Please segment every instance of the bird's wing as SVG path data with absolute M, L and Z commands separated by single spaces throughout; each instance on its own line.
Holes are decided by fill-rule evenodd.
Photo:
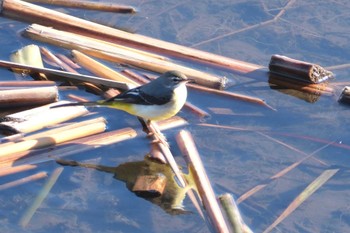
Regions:
M 171 100 L 169 99 L 171 98 L 158 97 L 153 95 L 147 94 L 139 87 L 137 87 L 129 90 L 105 101 L 107 102 L 118 101 L 126 103 L 136 104 L 147 105 L 161 105 L 166 103 Z

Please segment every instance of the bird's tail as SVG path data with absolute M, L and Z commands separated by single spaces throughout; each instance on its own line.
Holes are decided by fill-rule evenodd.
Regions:
M 96 102 L 82 102 L 66 103 L 53 106 L 49 107 L 52 108 L 58 108 L 62 107 L 75 106 L 97 106 L 102 104 L 98 102 L 100 101 Z

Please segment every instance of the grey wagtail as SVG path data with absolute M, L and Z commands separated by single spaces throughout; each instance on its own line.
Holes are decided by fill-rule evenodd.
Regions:
M 53 108 L 59 107 L 80 105 L 89 106 L 103 106 L 117 109 L 125 111 L 131 114 L 142 118 L 149 121 L 163 120 L 172 117 L 178 113 L 185 103 L 187 96 L 187 92 L 186 83 L 192 81 L 183 74 L 177 71 L 168 71 L 150 82 L 141 86 L 128 90 L 112 98 L 95 102 L 83 102 L 71 103 L 54 106 Z

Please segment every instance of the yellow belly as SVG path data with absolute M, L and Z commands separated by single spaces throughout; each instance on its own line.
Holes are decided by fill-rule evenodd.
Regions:
M 162 105 L 138 105 L 132 104 L 132 105 L 116 101 L 105 106 L 109 107 L 114 108 L 125 111 L 133 115 L 141 117 L 148 120 L 163 120 L 171 117 L 177 114 L 181 109 L 185 103 L 187 96 L 187 89 L 185 85 L 182 85 L 174 90 L 174 96 L 169 103 Z

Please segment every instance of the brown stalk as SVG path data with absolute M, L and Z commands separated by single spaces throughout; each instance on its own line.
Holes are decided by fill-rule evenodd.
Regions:
M 150 152 L 149 154 L 152 159 L 156 160 L 161 163 L 166 164 L 167 162 L 167 161 L 162 152 L 158 144 L 159 143 L 151 143 L 151 147 Z
M 55 134 L 48 135 L 33 139 L 26 140 L 19 142 L 11 144 L 7 144 L 0 146 L 1 150 L 0 151 L 0 159 L 3 163 L 3 161 L 8 161 L 8 157 L 12 155 L 18 155 L 19 153 L 34 149 L 42 148 L 51 146 L 55 145 L 81 137 L 85 137 L 91 135 L 103 132 L 106 128 L 106 124 L 102 122 L 96 123 L 67 130 L 63 132 L 53 133 Z M 13 160 L 13 158 L 10 159 Z
M 63 70 L 73 73 L 77 73 L 77 71 L 62 61 L 56 56 L 47 49 L 43 47 L 40 47 L 40 50 L 43 55 L 52 62 L 56 64 Z
M 53 81 L 1 81 L 0 84 L 0 89 L 8 89 L 17 88 L 34 87 L 41 87 L 52 86 L 56 86 L 56 83 Z
M 72 86 L 68 86 L 64 85 L 66 86 L 57 86 L 58 90 L 61 91 L 70 91 L 74 90 L 75 91 L 79 90 L 79 89 L 78 85 Z
M 46 131 L 33 134 L 24 137 L 23 140 L 34 140 L 39 138 L 58 133 L 63 132 L 69 132 L 69 130 L 74 129 L 79 127 L 91 125 L 97 123 L 106 123 L 106 121 L 104 117 L 99 117 L 95 118 L 79 122 L 75 123 L 71 123 L 63 126 L 47 130 Z M 1 148 L 1 143 L 0 146 Z
M 161 163 L 168 163 L 175 175 L 177 181 L 180 187 L 184 188 L 187 186 L 187 182 L 184 178 L 183 175 L 176 162 L 173 155 L 172 155 L 165 137 L 160 131 L 170 128 L 177 127 L 181 125 L 187 124 L 187 121 L 179 117 L 175 116 L 173 117 L 156 123 L 152 122 L 148 128 L 149 131 L 153 133 L 153 137 L 155 141 L 151 146 L 151 150 L 150 155 L 151 153 L 152 158 L 158 159 Z M 204 215 L 196 197 L 195 197 L 194 193 L 192 189 L 188 189 L 187 194 L 190 199 L 201 217 L 204 218 Z
M 62 54 L 54 54 L 65 63 L 71 67 L 71 68 L 76 69 L 80 69 L 81 67 L 77 64 L 71 60 L 71 59 L 66 56 Z
M 19 70 L 25 70 L 32 74 L 38 73 L 42 73 L 51 75 L 55 75 L 55 76 L 67 81 L 80 81 L 85 82 L 83 81 L 89 82 L 93 84 L 106 86 L 108 87 L 119 88 L 124 90 L 129 89 L 128 85 L 127 84 L 115 81 L 109 80 L 87 75 L 83 75 L 59 70 L 46 68 L 41 68 L 33 66 L 20 64 L 21 63 L 15 63 L 2 60 L 0 60 L 0 67 L 5 68 L 7 68 Z
M 159 128 L 159 130 L 165 130 L 182 126 L 187 125 L 188 123 L 186 120 L 178 116 L 174 116 L 165 120 L 159 121 L 158 120 L 157 124 Z
M 199 194 L 205 208 L 210 219 L 215 232 L 229 232 L 228 226 L 226 224 L 213 190 L 211 186 L 198 152 L 196 148 L 195 144 L 191 135 L 188 131 L 181 130 L 177 136 L 176 139 L 182 153 L 185 157 L 190 171 L 194 178 L 195 183 Z
M 165 130 L 181 126 L 188 124 L 188 122 L 182 118 L 177 116 L 174 116 L 170 118 L 165 120 L 159 121 L 156 123 L 152 123 L 152 127 L 148 127 L 149 133 L 153 133 L 153 137 L 154 143 L 151 143 L 151 147 L 150 156 L 155 159 L 163 163 L 167 163 L 167 158 L 163 155 L 168 152 L 167 151 L 163 152 L 164 148 L 159 145 L 162 141 L 158 139 L 163 137 L 163 140 L 166 140 L 164 136 L 158 134 L 161 134 L 161 130 Z M 175 166 L 173 170 L 177 171 L 180 169 L 178 169 L 176 164 L 172 164 L 172 166 Z M 172 163 L 174 159 L 169 158 L 168 158 Z M 165 141 L 164 146 L 168 147 L 167 146 L 167 142 Z M 169 152 L 167 156 L 173 156 L 169 154 Z
M 151 150 L 150 154 L 153 158 L 158 160 L 163 163 L 168 163 L 175 175 L 177 181 L 180 187 L 184 188 L 188 185 L 182 174 L 169 148 L 169 146 L 164 135 L 161 133 L 161 129 L 165 130 L 170 127 L 176 127 L 180 125 L 187 124 L 187 122 L 181 118 L 174 116 L 174 117 L 158 122 L 159 123 L 151 122 L 148 126 L 148 131 L 151 132 L 153 137 L 155 141 L 151 146 Z M 201 217 L 204 218 L 204 216 L 199 204 L 192 190 L 190 188 L 187 192 L 188 196 L 194 205 Z
M 73 8 L 78 8 L 88 10 L 93 10 L 110 12 L 121 13 L 127 13 L 132 14 L 136 13 L 136 9 L 130 6 L 125 6 L 116 4 L 99 2 L 93 2 L 74 0 L 76 1 L 68 0 L 25 0 L 26 2 L 41 3 L 60 6 L 68 7 Z
M 45 172 L 39 172 L 39 173 L 22 178 L 18 180 L 3 184 L 0 185 L 0 191 L 10 188 L 15 187 L 19 185 L 25 184 L 26 183 L 35 181 L 39 179 L 45 178 L 47 177 L 47 173 Z
M 34 164 L 38 161 L 48 161 L 54 158 L 58 158 L 69 155 L 83 152 L 94 148 L 98 148 L 102 146 L 109 145 L 133 138 L 137 136 L 137 132 L 131 128 L 125 128 L 121 129 L 102 133 L 78 139 L 72 140 L 68 142 L 62 144 L 59 148 L 55 147 L 54 149 L 50 148 L 38 150 L 22 152 L 23 153 L 18 153 L 13 156 L 8 156 L 6 161 L 0 161 L 0 167 L 7 167 L 16 165 L 27 164 Z M 174 117 L 167 120 L 158 122 L 161 130 L 164 130 L 179 126 L 187 123 L 185 120 L 179 117 Z M 28 155 L 32 155 L 29 158 Z
M 157 123 L 152 121 L 147 124 L 148 130 L 151 134 L 155 143 L 157 144 L 159 151 L 162 153 L 166 161 L 169 165 L 173 171 L 179 183 L 182 188 L 186 187 L 186 183 L 182 175 L 182 173 L 175 160 L 169 148 L 169 146 L 165 137 L 161 132 L 161 130 L 157 124 Z
M 47 104 L 58 101 L 58 90 L 56 86 L 44 86 L 42 87 L 38 87 L 15 89 L 4 90 L 0 90 L 0 108 L 18 107 L 23 106 L 31 106 Z
M 105 99 L 109 99 L 114 97 L 120 94 L 121 93 L 120 91 L 116 89 L 111 88 L 106 91 L 102 93 L 102 97 Z
M 53 54 L 47 49 L 43 47 L 40 48 L 41 53 L 45 56 L 55 64 L 57 64 L 61 69 L 71 73 L 78 74 L 78 72 L 74 69 L 70 67 L 70 66 L 66 64 Z M 94 84 L 86 82 L 82 82 L 81 84 L 83 85 L 92 92 L 98 94 L 99 94 L 102 92 L 101 87 L 98 86 Z M 72 82 L 68 82 L 72 85 L 74 84 Z
M 88 102 L 89 100 L 85 98 L 72 94 L 68 94 L 67 97 L 77 102 Z
M 125 69 L 121 72 L 127 75 L 140 85 L 144 84 L 149 82 L 150 80 L 145 77 L 142 76 L 136 73 L 129 69 Z
M 192 84 L 187 84 L 188 87 L 193 89 L 203 91 L 209 93 L 215 94 L 228 97 L 235 99 L 252 103 L 264 106 L 269 108 L 273 110 L 275 110 L 274 108 L 270 106 L 263 100 L 258 98 L 240 94 L 238 94 L 231 92 L 221 90 L 217 90 L 210 88 L 205 87 Z
M 198 107 L 187 101 L 186 102 L 184 106 L 184 107 L 188 109 L 200 117 L 201 117 L 201 118 L 210 116 L 210 114 L 202 109 Z
M 88 55 L 102 59 L 123 64 L 127 64 L 133 66 L 160 73 L 164 73 L 170 70 L 177 70 L 183 73 L 189 77 L 195 80 L 198 84 L 214 88 L 221 89 L 226 85 L 227 79 L 223 77 L 219 77 L 211 74 L 169 61 L 156 58 L 149 56 L 144 53 L 115 46 L 96 39 L 64 31 L 60 31 L 50 28 L 35 24 L 33 24 L 25 30 L 25 35 L 33 39 L 65 47 L 65 48 L 70 49 L 78 50 Z
M 62 13 L 18 0 L 3 0 L 3 5 L 1 13 L 5 16 L 34 23 L 40 23 L 44 25 L 53 26 L 58 29 L 61 29 L 101 39 L 110 41 L 114 43 L 118 43 L 133 47 L 141 48 L 149 51 L 153 51 L 174 56 L 190 59 L 227 68 L 237 72 L 246 73 L 262 68 L 261 66 L 214 54 L 180 45 L 160 40 L 137 34 L 133 34 L 78 18 Z
M 315 64 L 294 59 L 285 56 L 277 55 L 273 55 L 270 60 L 269 67 L 270 72 L 283 76 L 294 79 L 298 79 L 298 80 L 310 83 L 320 83 L 325 81 L 333 77 L 333 73 L 324 69 L 324 68 L 320 66 Z
M 15 129 L 19 132 L 26 133 L 33 132 L 48 126 L 57 124 L 66 121 L 70 120 L 88 113 L 88 111 L 85 107 L 81 106 L 68 107 L 62 108 L 58 108 L 50 109 L 50 107 L 58 104 L 67 103 L 67 101 L 61 101 L 55 103 L 39 107 L 16 113 L 6 116 L 14 120 L 3 122 L 2 121 L 1 125 Z
M 104 78 L 121 82 L 129 83 L 135 86 L 139 86 L 137 85 L 139 84 L 131 80 L 127 77 L 115 71 L 99 62 L 84 54 L 76 50 L 72 50 L 72 55 L 74 59 L 77 63 L 97 76 L 100 77 Z
M 52 148 L 48 148 L 40 150 L 29 151 L 19 154 L 20 160 L 12 159 L 0 163 L 2 164 L 1 167 L 6 167 L 15 165 L 26 164 L 34 164 L 40 161 L 48 161 L 70 155 L 86 151 L 104 146 L 109 145 L 136 137 L 137 132 L 131 128 L 125 128 L 121 129 L 102 133 L 77 139 L 64 143 L 59 147 Z

